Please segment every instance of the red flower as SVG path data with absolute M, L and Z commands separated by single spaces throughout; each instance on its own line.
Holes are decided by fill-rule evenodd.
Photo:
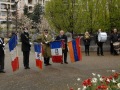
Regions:
M 116 80 L 117 79 L 119 75 L 118 73 L 114 73 L 113 76 Z
M 100 85 L 102 86 L 98 86 L 96 90 L 107 90 L 107 86 L 105 85 Z
M 92 79 L 88 79 L 84 81 L 83 84 L 85 86 L 91 86 L 92 85 L 91 80 Z
M 72 88 L 70 88 L 70 90 L 75 90 Z
M 107 77 L 111 80 L 113 79 L 113 76 L 111 76 Z

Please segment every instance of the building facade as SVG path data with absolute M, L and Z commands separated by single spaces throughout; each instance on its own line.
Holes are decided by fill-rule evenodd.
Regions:
M 16 0 L 0 0 L 0 23 L 5 23 L 7 18 L 7 14 L 8 12 L 9 20 L 10 22 L 12 17 L 13 18 L 15 14 L 15 3 L 14 5 L 15 1 Z
M 9 18 L 9 21 L 11 21 L 13 20 L 11 19 L 16 17 L 16 10 L 17 12 L 18 19 L 19 17 L 20 19 L 23 14 L 25 12 L 23 10 L 25 5 L 28 6 L 28 10 L 31 14 L 34 9 L 34 6 L 38 3 L 39 3 L 44 7 L 46 2 L 50 0 L 0 0 L 0 24 L 5 24 L 7 20 L 7 14 Z M 14 3 L 19 2 L 16 4 Z M 17 4 L 17 8 L 16 6 Z

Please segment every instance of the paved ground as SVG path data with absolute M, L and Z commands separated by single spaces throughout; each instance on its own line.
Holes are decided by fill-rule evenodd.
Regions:
M 74 87 L 75 89 L 76 90 L 80 87 L 80 84 L 82 80 L 92 77 L 92 73 L 95 73 L 103 75 L 103 76 L 108 75 L 112 72 L 107 72 L 110 70 L 115 70 L 119 72 L 120 72 L 120 56 L 112 56 L 107 52 L 104 53 L 105 56 L 96 56 L 96 54 L 95 52 L 91 52 L 90 56 L 85 56 L 83 52 L 83 60 L 79 62 L 73 63 L 70 62 L 69 58 L 68 56 L 68 60 L 69 64 L 55 64 L 51 62 L 52 64 L 52 66 L 48 66 L 43 68 L 43 70 L 39 70 L 35 65 L 35 61 L 33 49 L 30 56 L 30 65 L 31 69 L 29 70 L 25 70 L 23 66 L 22 59 L 22 54 L 19 47 L 20 64 L 20 68 L 18 71 L 14 72 L 13 73 L 11 67 L 10 62 L 11 60 L 10 55 L 7 48 L 6 52 L 7 52 L 5 63 L 5 69 L 6 73 L 4 74 L 0 74 L 0 90 L 38 90 L 69 90 L 69 87 Z M 77 81 L 77 78 L 81 78 L 81 81 L 79 81 Z

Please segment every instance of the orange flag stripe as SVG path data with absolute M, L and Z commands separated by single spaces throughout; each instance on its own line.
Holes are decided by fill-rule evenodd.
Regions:
M 69 51 L 71 62 L 75 62 L 74 55 L 74 53 L 72 45 L 72 41 L 71 41 L 69 42 L 68 43 Z

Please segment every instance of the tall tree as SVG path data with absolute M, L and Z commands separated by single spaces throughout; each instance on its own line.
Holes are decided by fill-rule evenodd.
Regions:
M 35 4 L 34 10 L 32 14 L 32 18 L 33 22 L 38 23 L 42 22 L 41 21 L 41 16 L 43 12 L 42 13 L 42 8 L 41 4 L 37 4 L 36 6 Z
M 91 32 L 95 32 L 100 28 L 106 31 L 108 31 L 112 29 L 114 27 L 118 27 L 116 28 L 120 29 L 120 4 L 119 0 L 50 0 L 46 5 L 45 11 L 45 15 L 51 26 L 52 27 L 59 31 L 60 29 L 64 29 L 65 31 L 69 31 L 73 32 L 73 31 L 77 33 L 77 32 L 81 33 L 86 31 L 87 30 Z

